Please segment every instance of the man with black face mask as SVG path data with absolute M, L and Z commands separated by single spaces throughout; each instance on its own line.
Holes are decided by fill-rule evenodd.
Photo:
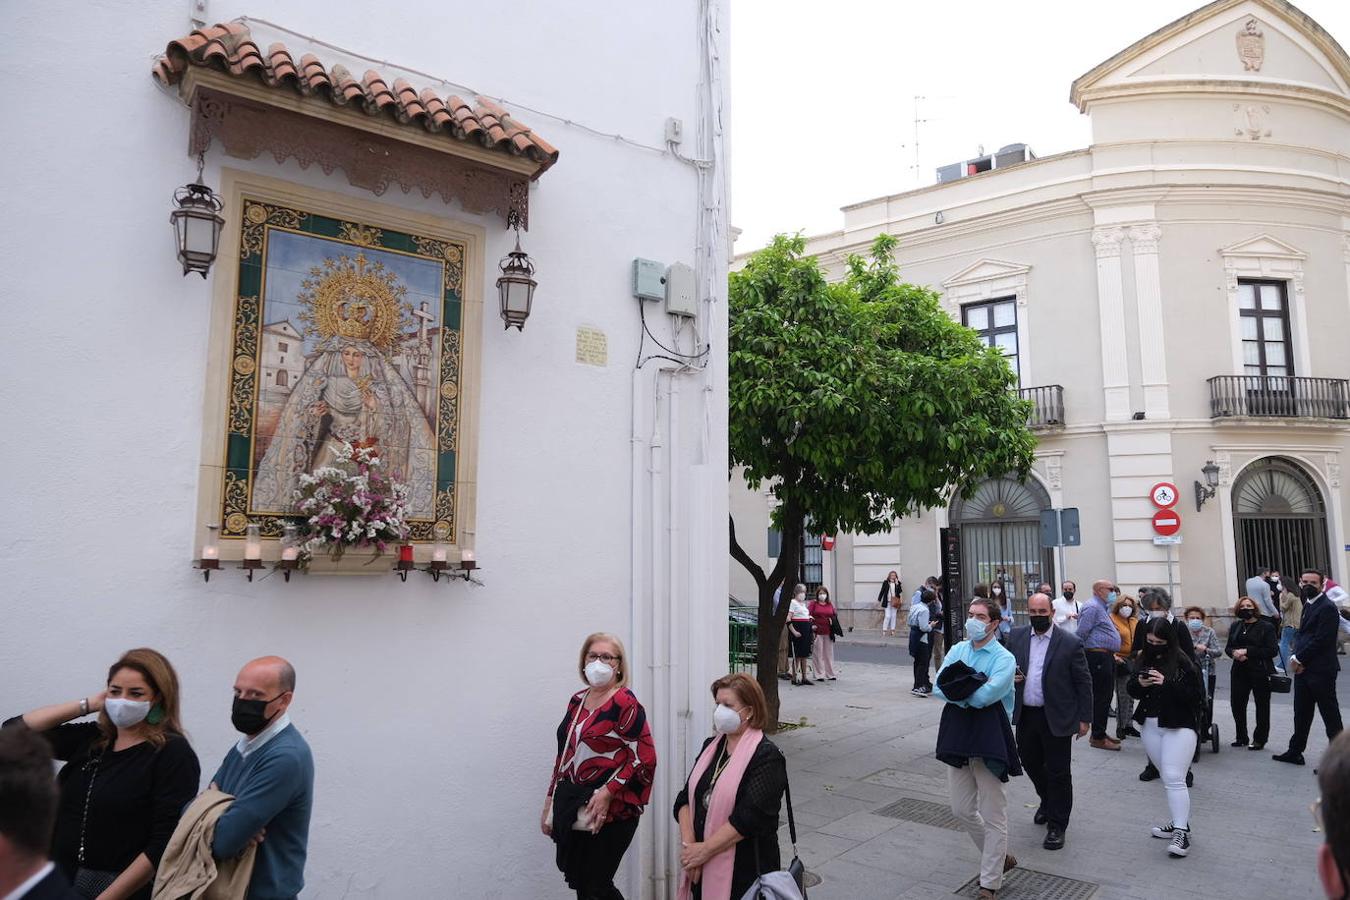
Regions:
M 1342 731 L 1342 720 L 1336 695 L 1336 681 L 1340 667 L 1336 654 L 1339 614 L 1334 604 L 1323 592 L 1323 576 L 1315 570 L 1308 570 L 1300 576 L 1300 592 L 1305 604 L 1289 661 L 1289 670 L 1293 676 L 1294 710 L 1294 731 L 1286 752 L 1272 757 L 1278 761 L 1299 765 L 1306 763 L 1303 754 L 1312 725 L 1314 709 L 1320 712 L 1329 739 L 1333 739 Z
M 1007 643 L 1016 661 L 1014 722 L 1019 753 L 1025 770 L 1037 790 L 1041 805 L 1034 817 L 1035 823 L 1047 825 L 1043 848 L 1054 851 L 1063 847 L 1073 800 L 1071 769 L 1072 741 L 1089 733 L 1093 710 L 1092 680 L 1080 638 L 1053 624 L 1052 599 L 1045 593 L 1035 593 L 1027 600 L 1030 625 L 1013 629 Z
M 231 719 L 234 727 L 244 735 L 227 754 L 212 784 L 236 799 L 217 821 L 211 852 L 219 860 L 237 856 L 250 843 L 258 845 L 248 896 L 252 900 L 286 900 L 297 897 L 302 889 L 313 794 L 314 765 L 309 746 L 288 717 L 295 686 L 295 669 L 285 660 L 275 656 L 256 659 L 245 665 L 236 679 Z

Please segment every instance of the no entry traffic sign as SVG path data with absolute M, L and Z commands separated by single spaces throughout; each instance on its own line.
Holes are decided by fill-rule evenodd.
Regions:
M 1173 509 L 1161 509 L 1156 512 L 1152 519 L 1153 528 L 1158 535 L 1165 536 L 1175 535 L 1179 532 L 1181 525 L 1181 516 Z

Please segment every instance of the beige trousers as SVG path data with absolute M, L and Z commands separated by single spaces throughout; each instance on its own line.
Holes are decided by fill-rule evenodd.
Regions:
M 996 890 L 1002 886 L 1004 858 L 1007 852 L 1007 800 L 1006 785 L 987 769 L 982 760 L 972 758 L 964 768 L 948 767 L 948 774 L 951 809 L 964 825 L 976 847 L 981 853 L 980 886 Z

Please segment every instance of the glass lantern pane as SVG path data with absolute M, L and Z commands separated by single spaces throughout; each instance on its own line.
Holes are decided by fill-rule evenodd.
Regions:
M 994 327 L 1005 327 L 1015 325 L 1016 320 L 1015 305 L 1014 301 L 1008 301 L 994 306 Z
M 1261 296 L 1261 307 L 1265 310 L 1281 310 L 1283 306 L 1280 286 L 1266 284 L 1260 286 Z
M 211 253 L 215 248 L 215 232 L 213 220 L 194 217 L 186 217 L 187 227 L 185 250 L 196 253 Z
M 966 325 L 971 328 L 980 331 L 988 330 L 989 324 L 988 307 L 969 307 L 965 309 L 966 319 Z
M 1238 300 L 1240 309 L 1253 309 L 1257 306 L 1255 297 L 1256 286 L 1249 283 L 1240 283 L 1238 287 Z

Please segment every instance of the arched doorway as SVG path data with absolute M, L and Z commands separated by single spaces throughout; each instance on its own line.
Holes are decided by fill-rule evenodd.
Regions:
M 1329 571 L 1330 557 L 1325 502 L 1319 489 L 1309 474 L 1294 461 L 1280 457 L 1267 457 L 1252 464 L 1241 473 L 1233 487 L 1232 500 L 1239 586 L 1252 575 L 1258 566 L 1270 566 L 1285 575 L 1297 576 L 1303 568 L 1315 568 L 1324 573 Z
M 962 579 L 962 597 L 969 598 L 976 583 L 1003 583 L 1006 598 L 1011 599 L 1016 622 L 1024 621 L 1027 598 L 1041 581 L 1055 582 L 1052 551 L 1041 547 L 1039 519 L 1042 510 L 1050 508 L 1050 496 L 1034 478 L 1022 484 L 1007 476 L 983 481 L 969 499 L 955 498 L 950 511 L 951 525 L 960 527 Z

